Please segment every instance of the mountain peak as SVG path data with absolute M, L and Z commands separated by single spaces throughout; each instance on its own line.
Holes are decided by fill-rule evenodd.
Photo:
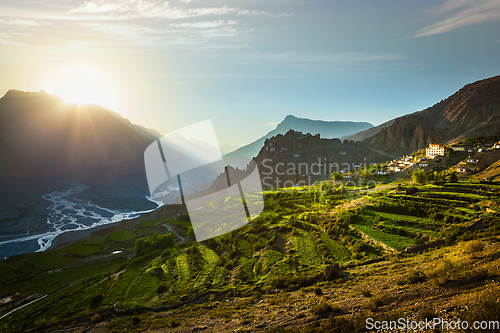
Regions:
M 284 135 L 291 130 L 305 134 L 309 133 L 313 135 L 319 134 L 324 138 L 337 138 L 346 135 L 362 131 L 373 127 L 373 125 L 366 122 L 338 121 L 331 121 L 313 120 L 305 118 L 300 118 L 293 115 L 287 115 L 278 125 L 275 129 L 269 132 L 263 137 L 228 154 L 231 156 L 242 156 L 250 158 L 257 156 L 265 141 L 267 139 L 280 134 Z
M 20 90 L 14 89 L 9 89 L 2 98 L 7 98 L 24 96 L 29 95 L 45 95 L 45 96 L 49 95 L 46 91 L 42 90 L 38 92 L 28 92 Z
M 290 114 L 288 115 L 284 118 L 283 122 L 288 120 L 292 120 L 301 119 L 293 115 Z

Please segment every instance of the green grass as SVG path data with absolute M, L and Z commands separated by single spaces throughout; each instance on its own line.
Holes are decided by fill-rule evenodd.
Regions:
M 166 220 L 160 219 L 156 219 L 154 220 L 153 220 L 141 222 L 138 224 L 136 225 L 139 227 L 146 227 L 153 226 L 159 223 L 159 222 L 168 221 Z
M 110 233 L 107 238 L 113 241 L 118 242 L 126 241 L 132 239 L 136 237 L 134 233 L 132 231 L 126 230 L 119 230 L 121 231 L 117 231 Z
M 46 272 L 37 275 L 23 281 L 3 286 L 0 289 L 0 295 L 7 295 L 14 290 L 26 296 L 36 293 L 44 293 L 66 285 L 70 283 L 108 272 L 118 267 L 123 263 L 124 259 L 115 259 L 109 263 L 105 262 L 90 263 L 80 266 L 62 270 L 62 271 L 52 273 Z
M 68 265 L 80 260 L 79 258 L 69 257 L 65 257 L 60 255 L 56 253 L 39 253 L 41 254 L 36 254 L 27 258 L 26 262 L 34 266 L 40 267 L 44 269 L 54 269 L 63 266 Z
M 167 222 L 174 225 L 180 225 L 187 228 L 192 227 L 192 225 L 190 221 L 173 220 Z
M 264 273 L 266 273 L 270 270 L 271 270 L 272 266 L 283 259 L 283 254 L 280 252 L 273 250 L 267 250 L 264 254 L 262 262 L 262 269 Z
M 79 242 L 64 248 L 59 252 L 62 252 L 68 254 L 83 256 L 88 256 L 99 253 L 101 251 L 99 247 L 95 245 L 84 245 L 83 242 Z
M 235 241 L 238 251 L 242 253 L 245 257 L 250 258 L 252 257 L 253 253 L 253 246 L 247 241 L 241 238 L 236 238 Z
M 103 236 L 97 236 L 84 241 L 83 244 L 86 245 L 98 245 L 105 244 L 106 242 L 105 237 Z
M 253 271 L 254 271 L 254 267 L 257 262 L 257 259 L 253 258 L 249 259 L 242 257 L 240 261 L 241 263 L 241 268 L 240 266 L 241 271 L 245 274 L 246 278 L 245 280 L 246 282 L 253 281 L 254 277 L 255 277 Z
M 137 229 L 137 231 L 140 235 L 144 235 L 146 236 L 155 234 L 153 233 L 155 232 L 151 231 L 144 229 Z

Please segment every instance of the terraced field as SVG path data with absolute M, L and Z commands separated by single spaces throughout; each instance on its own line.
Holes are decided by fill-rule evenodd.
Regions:
M 116 241 L 131 250 L 133 237 L 137 238 L 143 231 L 161 230 L 160 220 L 141 223 L 135 233 L 119 233 L 80 242 L 56 253 L 31 254 L 22 257 L 17 261 L 5 261 L 1 264 L 12 269 L 27 272 L 48 269 L 63 267 L 64 271 L 51 274 L 43 274 L 35 280 L 17 281 L 15 273 L 4 278 L 1 290 L 5 295 L 14 288 L 28 295 L 37 292 L 45 292 L 61 286 L 67 287 L 39 301 L 36 306 L 31 306 L 0 322 L 5 327 L 17 327 L 21 321 L 34 327 L 42 309 L 58 320 L 73 315 L 90 312 L 116 304 L 120 307 L 130 309 L 142 306 L 159 306 L 178 302 L 208 289 L 225 290 L 231 287 L 241 291 L 265 293 L 280 288 L 300 288 L 320 274 L 326 266 L 335 263 L 352 266 L 367 259 L 391 254 L 385 246 L 401 251 L 414 244 L 444 238 L 447 242 L 475 237 L 475 233 L 481 234 L 495 232 L 496 214 L 485 215 L 484 202 L 496 199 L 500 190 L 500 186 L 495 187 L 461 183 L 438 186 L 403 186 L 399 191 L 367 194 L 364 200 L 368 205 L 340 212 L 336 207 L 345 202 L 346 194 L 333 192 L 321 196 L 313 191 L 301 192 L 265 192 L 265 211 L 250 224 L 235 231 L 201 243 L 189 241 L 164 250 L 153 251 L 141 257 L 112 263 L 96 263 L 91 270 L 82 255 L 106 253 Z M 466 230 L 470 223 L 480 217 L 489 215 L 484 229 L 476 232 Z M 188 223 L 181 220 L 176 226 L 187 229 Z

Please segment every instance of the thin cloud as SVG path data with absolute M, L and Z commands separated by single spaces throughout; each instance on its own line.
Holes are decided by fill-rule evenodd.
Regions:
M 263 11 L 250 10 L 227 6 L 217 7 L 186 8 L 182 7 L 172 6 L 167 2 L 152 0 L 88 0 L 79 6 L 69 10 L 70 14 L 84 15 L 86 18 L 97 19 L 128 19 L 151 18 L 183 19 L 201 16 L 217 16 L 230 14 L 247 15 L 262 15 L 271 17 L 288 16 L 292 14 L 274 14 Z
M 4 24 L 22 26 L 29 26 L 36 27 L 45 26 L 49 26 L 53 24 L 51 22 L 43 21 L 36 21 L 32 20 L 18 19 L 4 20 L 0 19 L 0 24 Z
M 231 21 L 215 22 L 203 22 L 187 24 L 173 25 L 171 30 L 159 29 L 153 27 L 135 24 L 118 24 L 112 23 L 90 22 L 82 23 L 81 26 L 93 30 L 103 32 L 109 35 L 115 36 L 124 40 L 129 40 L 135 43 L 143 45 L 157 45 L 161 43 L 172 44 L 195 44 L 208 41 L 220 37 L 230 37 L 239 35 L 239 32 L 228 25 L 235 24 Z
M 195 22 L 187 23 L 189 22 L 176 24 L 177 23 L 170 24 L 170 26 L 177 28 L 212 28 L 229 25 L 233 25 L 238 24 L 238 21 L 228 20 L 230 21 L 220 20 L 214 20 L 216 21 Z
M 23 47 L 27 45 L 23 42 L 19 39 L 26 38 L 31 38 L 32 36 L 31 34 L 21 33 L 0 33 L 0 44 L 14 46 L 21 46 Z
M 473 24 L 500 19 L 500 2 L 497 0 L 448 0 L 448 1 L 432 10 L 431 15 L 444 16 L 441 21 L 420 30 L 415 33 L 415 37 L 420 37 L 444 33 L 448 32 L 461 27 Z
M 340 62 L 344 63 L 377 61 L 398 60 L 403 58 L 402 56 L 395 54 L 372 54 L 351 52 L 349 53 L 327 53 L 305 54 L 298 53 L 295 51 L 286 51 L 288 52 L 276 53 L 254 53 L 249 57 L 272 61 L 303 62 Z
M 239 10 L 237 14 L 240 15 L 253 15 L 258 16 L 277 17 L 288 17 L 294 15 L 291 13 L 285 13 L 275 14 L 264 11 L 253 10 L 241 9 L 243 10 Z
M 112 24 L 92 22 L 88 22 L 81 25 L 92 30 L 101 31 L 109 34 L 121 36 L 134 38 L 139 37 L 145 34 L 154 34 L 163 32 L 144 26 L 132 24 Z

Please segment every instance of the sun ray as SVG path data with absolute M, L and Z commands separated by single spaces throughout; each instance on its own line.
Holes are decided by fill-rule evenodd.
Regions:
M 59 68 L 54 71 L 46 78 L 45 85 L 45 90 L 49 93 L 57 95 L 64 99 L 67 103 L 82 104 L 97 104 L 110 109 L 117 110 L 119 103 L 119 98 L 116 86 L 105 72 L 89 66 L 72 65 Z

